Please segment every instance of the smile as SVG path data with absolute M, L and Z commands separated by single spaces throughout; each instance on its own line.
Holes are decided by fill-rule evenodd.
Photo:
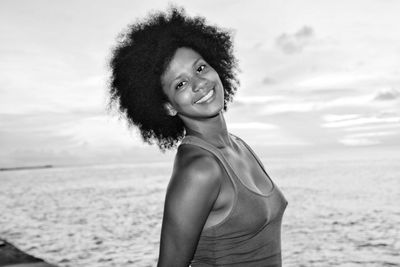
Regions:
M 197 101 L 196 100 L 195 104 L 200 104 L 205 102 L 209 100 L 214 94 L 214 88 L 210 90 L 207 94 Z

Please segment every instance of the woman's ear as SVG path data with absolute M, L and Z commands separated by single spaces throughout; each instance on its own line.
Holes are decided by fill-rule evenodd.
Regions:
M 175 116 L 177 113 L 176 109 L 168 102 L 164 104 L 164 107 L 166 111 L 169 116 Z

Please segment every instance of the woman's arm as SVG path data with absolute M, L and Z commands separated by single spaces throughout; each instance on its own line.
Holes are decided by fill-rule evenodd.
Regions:
M 192 259 L 202 230 L 215 201 L 219 193 L 220 185 L 221 168 L 213 156 L 202 156 L 197 156 L 183 162 L 177 166 L 177 171 L 173 174 L 167 190 L 161 234 L 160 251 L 158 267 L 187 267 Z

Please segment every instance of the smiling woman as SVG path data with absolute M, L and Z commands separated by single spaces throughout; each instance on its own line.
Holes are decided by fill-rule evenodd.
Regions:
M 281 266 L 281 245 L 280 241 L 281 221 L 287 202 L 282 193 L 268 175 L 259 159 L 244 141 L 228 132 L 223 113 L 235 92 L 238 82 L 235 76 L 236 60 L 232 53 L 232 44 L 229 32 L 206 24 L 203 18 L 186 16 L 182 9 L 171 8 L 169 12 L 155 14 L 142 21 L 132 25 L 114 50 L 111 62 L 111 103 L 116 105 L 125 116 L 129 123 L 139 128 L 144 141 L 151 143 L 155 141 L 161 150 L 173 148 L 180 142 L 175 159 L 174 167 L 167 191 L 163 218 L 158 266 Z
M 111 84 L 111 103 L 116 105 L 126 117 L 129 123 L 138 126 L 144 141 L 151 143 L 156 142 L 161 150 L 173 148 L 186 135 L 183 123 L 179 116 L 169 116 L 165 111 L 166 95 L 162 92 L 161 77 L 168 64 L 178 48 L 183 47 L 188 47 L 200 54 L 203 58 L 218 74 L 222 83 L 224 92 L 224 111 L 227 107 L 227 103 L 231 101 L 236 89 L 238 82 L 235 76 L 236 60 L 232 53 L 232 45 L 229 33 L 210 26 L 205 25 L 203 18 L 186 18 L 182 11 L 171 9 L 170 14 L 154 14 L 148 17 L 147 21 L 132 24 L 126 32 L 121 35 L 121 39 L 114 51 L 110 66 L 112 70 Z
M 169 111 L 170 115 L 180 114 L 180 117 L 186 125 L 190 123 L 192 117 L 198 118 L 205 117 L 213 117 L 217 116 L 224 106 L 224 92 L 222 83 L 216 71 L 195 51 L 186 47 L 182 47 L 177 49 L 170 63 L 161 78 L 161 82 L 164 92 L 169 100 L 165 105 L 166 109 Z

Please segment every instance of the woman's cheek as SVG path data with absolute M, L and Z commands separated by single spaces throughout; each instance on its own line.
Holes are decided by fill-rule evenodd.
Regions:
M 183 92 L 180 94 L 178 96 L 177 102 L 183 105 L 188 105 L 192 103 L 192 94 L 191 94 L 187 92 L 190 89 L 186 88 L 185 92 Z

